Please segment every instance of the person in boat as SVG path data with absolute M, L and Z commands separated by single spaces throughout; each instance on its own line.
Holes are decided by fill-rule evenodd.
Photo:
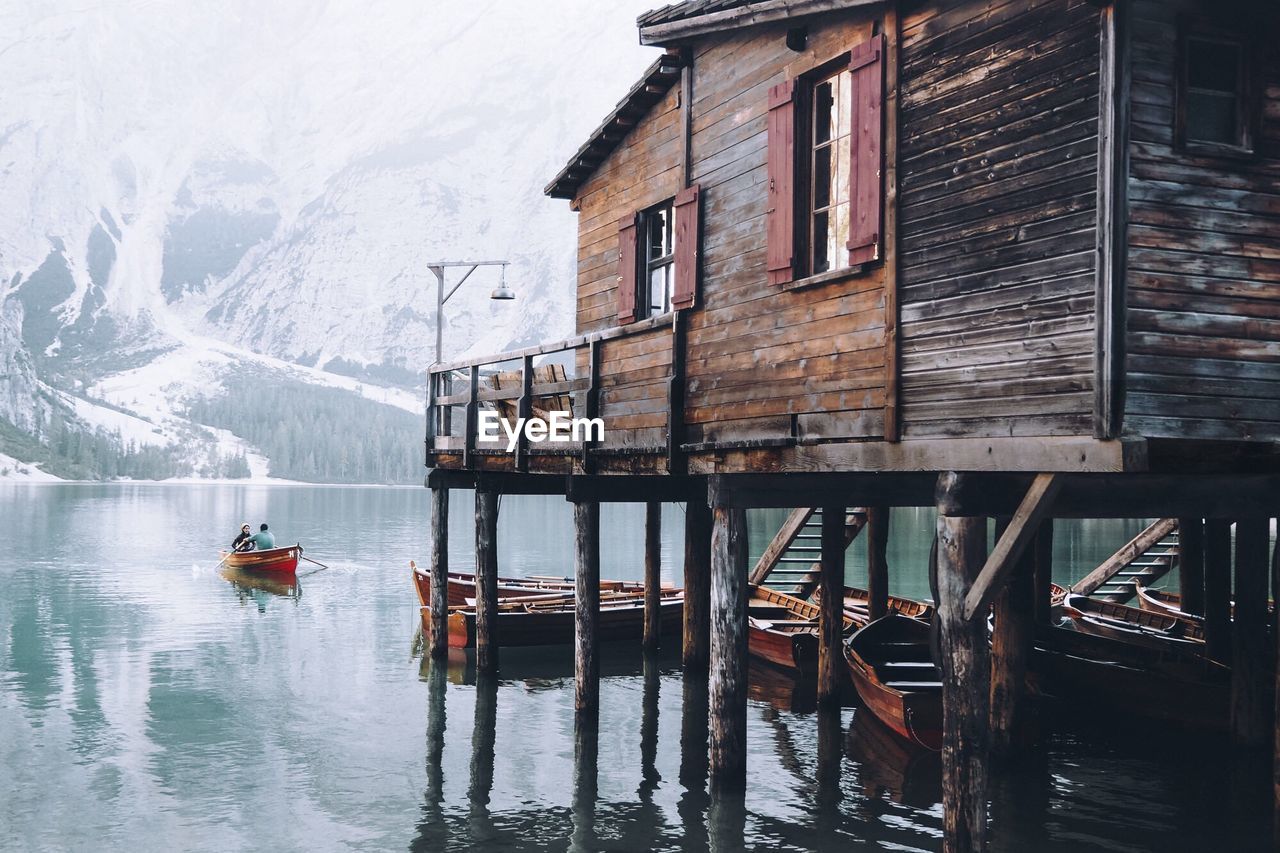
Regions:
M 240 552 L 250 550 L 253 546 L 251 539 L 251 529 L 250 524 L 246 523 L 241 526 L 239 535 L 233 540 L 233 551 Z
M 259 532 L 252 535 L 248 541 L 251 542 L 255 550 L 263 550 L 274 549 L 276 546 L 274 536 L 269 531 L 267 523 L 262 523 Z

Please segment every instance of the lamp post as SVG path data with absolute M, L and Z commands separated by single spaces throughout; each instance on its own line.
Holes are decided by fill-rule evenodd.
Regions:
M 485 260 L 483 261 L 444 261 L 427 263 L 428 267 L 438 280 L 438 291 L 436 325 L 436 350 L 434 363 L 439 364 L 442 360 L 442 344 L 443 310 L 445 304 L 477 268 L 484 266 L 501 266 L 501 277 L 499 286 L 492 291 L 490 298 L 496 301 L 506 301 L 515 299 L 515 294 L 505 283 L 505 272 L 509 262 L 504 260 Z M 467 268 L 462 278 L 446 292 L 445 287 L 445 270 L 449 268 Z

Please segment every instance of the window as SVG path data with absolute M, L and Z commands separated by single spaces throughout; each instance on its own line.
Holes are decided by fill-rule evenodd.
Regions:
M 1177 125 L 1179 142 L 1188 150 L 1246 153 L 1252 150 L 1252 109 L 1249 96 L 1247 51 L 1243 39 L 1212 30 L 1184 32 L 1178 78 L 1179 90 Z
M 672 311 L 672 296 L 674 279 L 675 243 L 675 231 L 672 201 L 667 201 L 642 213 L 642 223 L 644 238 L 643 269 L 641 303 L 644 307 L 646 316 L 655 316 Z
M 825 65 L 772 87 L 769 92 L 767 135 L 768 201 L 766 210 L 767 274 L 771 284 L 803 283 L 808 279 L 829 280 L 825 273 L 847 269 L 857 271 L 881 259 L 883 200 L 882 164 L 883 36 L 876 35 Z
M 808 195 L 807 272 L 812 275 L 847 266 L 846 246 L 849 240 L 850 180 L 851 103 L 852 73 L 845 68 L 819 80 L 812 85 L 809 110 L 808 169 Z

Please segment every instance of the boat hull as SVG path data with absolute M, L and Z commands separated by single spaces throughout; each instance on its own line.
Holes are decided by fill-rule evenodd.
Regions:
M 303 549 L 299 544 L 280 548 L 242 552 L 222 552 L 222 564 L 231 569 L 254 572 L 269 572 L 287 574 L 294 574 Z
M 504 646 L 568 645 L 575 641 L 575 609 L 573 601 L 560 606 L 529 608 L 511 607 L 499 610 L 496 617 L 497 644 Z M 644 607 L 642 598 L 637 596 L 628 600 L 601 605 L 597 624 L 597 639 L 602 642 L 623 641 L 639 642 L 643 635 Z M 450 608 L 448 619 L 448 646 L 455 648 L 474 648 L 476 641 L 475 623 L 476 617 L 474 607 Z M 665 598 L 659 603 L 660 629 L 664 635 L 678 633 L 682 628 L 683 598 Z M 427 605 L 420 608 L 424 631 L 430 631 L 431 606 Z
M 879 675 L 878 667 L 894 663 L 881 657 L 879 649 L 883 643 L 894 643 L 902 662 L 924 663 L 929 661 L 929 625 L 895 613 L 868 624 L 852 636 L 844 647 L 848 672 L 865 707 L 890 729 L 905 739 L 931 750 L 940 750 L 942 743 L 942 690 L 912 691 L 895 689 Z M 934 667 L 927 669 L 929 678 L 940 678 Z
M 497 594 L 499 599 L 544 595 L 574 596 L 575 586 L 572 579 L 560 580 L 544 578 L 522 578 L 498 577 L 497 582 Z M 476 582 L 474 573 L 450 572 L 447 579 L 447 596 L 449 606 L 464 606 L 476 597 Z M 420 603 L 425 606 L 431 605 L 430 572 L 415 565 L 412 574 Z M 643 584 L 639 582 L 604 580 L 600 582 L 601 592 L 643 592 Z M 664 595 L 679 591 L 669 587 L 663 589 Z

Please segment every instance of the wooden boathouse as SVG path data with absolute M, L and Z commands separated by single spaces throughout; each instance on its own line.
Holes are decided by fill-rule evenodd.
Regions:
M 988 752 L 1006 750 L 1020 717 L 1033 628 L 1048 608 L 1047 547 L 1054 518 L 1173 518 L 1183 530 L 1182 588 L 1231 668 L 1230 732 L 1252 749 L 1277 745 L 1275 646 L 1265 602 L 1280 566 L 1269 550 L 1269 519 L 1280 515 L 1280 21 L 1275 4 L 1164 0 L 686 0 L 640 17 L 640 41 L 662 51 L 546 189 L 578 212 L 577 335 L 528 349 L 430 366 L 426 450 L 433 509 L 433 578 L 443 599 L 450 490 L 475 490 L 478 577 L 477 665 L 493 669 L 498 494 L 562 494 L 573 503 L 576 529 L 577 709 L 589 721 L 596 705 L 600 501 L 686 501 L 684 662 L 710 670 L 710 768 L 714 785 L 727 790 L 746 784 L 746 508 L 821 507 L 823 588 L 840 589 L 847 508 L 868 507 L 872 537 L 885 537 L 889 506 L 937 507 L 936 575 L 943 681 L 946 850 L 985 850 Z M 604 434 L 569 443 L 483 441 L 478 424 L 487 409 L 511 418 L 559 411 L 603 420 Z M 838 595 L 823 595 L 819 691 L 833 695 L 840 640 Z M 872 612 L 884 613 L 884 565 L 872 571 Z M 1001 518 L 1001 535 L 988 547 L 986 519 Z M 431 648 L 443 652 L 445 628 L 438 621 Z

